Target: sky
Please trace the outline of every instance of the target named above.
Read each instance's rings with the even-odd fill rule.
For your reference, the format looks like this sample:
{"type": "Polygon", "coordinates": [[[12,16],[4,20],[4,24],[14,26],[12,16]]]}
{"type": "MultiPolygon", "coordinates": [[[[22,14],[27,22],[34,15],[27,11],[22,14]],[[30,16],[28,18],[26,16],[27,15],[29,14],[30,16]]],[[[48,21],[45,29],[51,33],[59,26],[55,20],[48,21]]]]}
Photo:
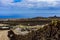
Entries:
{"type": "Polygon", "coordinates": [[[55,15],[60,16],[60,0],[0,0],[0,18],[29,18],[42,16],[45,17],[54,16],[55,15]]]}

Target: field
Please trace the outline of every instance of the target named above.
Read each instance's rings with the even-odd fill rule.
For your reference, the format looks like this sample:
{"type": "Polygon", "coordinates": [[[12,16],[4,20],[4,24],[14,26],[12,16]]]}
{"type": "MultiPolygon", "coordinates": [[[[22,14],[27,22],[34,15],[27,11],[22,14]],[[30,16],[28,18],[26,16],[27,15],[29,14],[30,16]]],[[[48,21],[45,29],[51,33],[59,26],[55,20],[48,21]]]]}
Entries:
{"type": "MultiPolygon", "coordinates": [[[[9,26],[7,27],[12,27],[12,29],[11,29],[14,34],[13,37],[10,37],[14,40],[60,40],[59,38],[60,38],[59,34],[60,36],[60,20],[59,22],[60,19],[55,19],[57,18],[53,19],[48,19],[50,18],[44,19],[46,18],[42,19],[38,18],[39,19],[34,18],[32,19],[12,19],[14,20],[10,19],[7,20],[3,19],[5,20],[0,20],[0,26],[3,26],[1,27],[6,26],[4,27],[9,26]]],[[[8,36],[7,38],[8,32],[9,31],[11,30],[9,30],[0,30],[0,40],[9,40],[8,36]]],[[[10,34],[9,33],[9,35],[10,35],[10,34]]]]}

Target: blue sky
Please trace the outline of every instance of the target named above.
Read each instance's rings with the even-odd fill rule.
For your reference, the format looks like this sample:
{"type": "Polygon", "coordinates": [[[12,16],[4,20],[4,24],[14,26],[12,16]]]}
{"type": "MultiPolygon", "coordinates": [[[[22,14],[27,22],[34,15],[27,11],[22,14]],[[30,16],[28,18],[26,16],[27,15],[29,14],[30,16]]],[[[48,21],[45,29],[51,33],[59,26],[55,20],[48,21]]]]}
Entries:
{"type": "Polygon", "coordinates": [[[54,16],[55,15],[60,16],[60,0],[0,0],[0,18],[28,18],[40,16],[46,17],[50,16],[54,16]]]}

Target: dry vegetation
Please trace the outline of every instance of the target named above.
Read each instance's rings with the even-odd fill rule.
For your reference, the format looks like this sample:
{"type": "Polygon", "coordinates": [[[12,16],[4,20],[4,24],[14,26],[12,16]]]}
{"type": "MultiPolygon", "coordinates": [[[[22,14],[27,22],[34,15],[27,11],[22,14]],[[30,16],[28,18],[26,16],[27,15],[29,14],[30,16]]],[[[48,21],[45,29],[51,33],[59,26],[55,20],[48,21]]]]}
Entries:
{"type": "MultiPolygon", "coordinates": [[[[60,40],[60,21],[56,20],[54,20],[49,24],[47,25],[42,28],[37,29],[39,30],[29,32],[27,35],[15,35],[16,40],[60,40]]],[[[14,38],[14,40],[15,40],[15,39],[14,38]]]]}

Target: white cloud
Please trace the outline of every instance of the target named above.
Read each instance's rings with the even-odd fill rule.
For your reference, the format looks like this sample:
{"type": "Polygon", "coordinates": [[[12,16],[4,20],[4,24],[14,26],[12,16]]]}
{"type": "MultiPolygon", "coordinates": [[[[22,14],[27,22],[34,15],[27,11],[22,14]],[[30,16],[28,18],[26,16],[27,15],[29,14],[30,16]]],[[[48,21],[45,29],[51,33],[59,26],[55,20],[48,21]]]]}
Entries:
{"type": "Polygon", "coordinates": [[[13,0],[0,0],[0,3],[5,4],[9,4],[13,2],[13,0]]]}
{"type": "Polygon", "coordinates": [[[0,4],[1,3],[6,6],[10,6],[8,5],[12,6],[23,7],[31,8],[32,7],[45,7],[50,6],[55,7],[57,5],[58,7],[60,3],[57,2],[60,0],[23,0],[20,2],[14,3],[13,4],[14,0],[0,0],[0,4]]]}
{"type": "Polygon", "coordinates": [[[26,1],[35,2],[45,1],[49,2],[56,1],[54,0],[28,0],[26,1]]]}

